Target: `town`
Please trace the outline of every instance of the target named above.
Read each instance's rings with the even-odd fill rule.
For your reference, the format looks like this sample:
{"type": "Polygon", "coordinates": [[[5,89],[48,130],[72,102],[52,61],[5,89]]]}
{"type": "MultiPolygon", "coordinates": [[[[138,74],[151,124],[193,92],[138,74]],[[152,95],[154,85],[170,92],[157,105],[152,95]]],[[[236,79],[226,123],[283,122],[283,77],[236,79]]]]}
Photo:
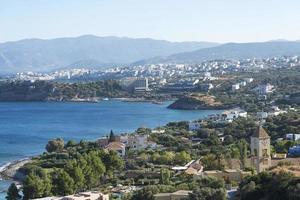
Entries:
{"type": "MultiPolygon", "coordinates": [[[[110,79],[114,76],[119,93],[109,96],[113,92],[101,93],[100,97],[126,99],[126,101],[143,101],[154,98],[157,102],[172,98],[178,99],[169,106],[170,109],[215,109],[221,111],[202,119],[191,121],[170,122],[163,126],[151,129],[143,126],[131,133],[115,133],[112,126],[112,131],[105,136],[93,141],[70,141],[66,142],[59,138],[48,141],[45,153],[28,161],[13,174],[12,178],[18,177],[23,184],[22,189],[25,199],[95,199],[149,200],[202,199],[258,199],[262,198],[275,199],[298,199],[300,178],[300,125],[299,88],[300,66],[298,57],[283,57],[257,61],[253,60],[235,62],[223,61],[206,62],[196,66],[184,65],[172,65],[168,66],[154,65],[143,71],[142,67],[110,70],[105,72],[110,79]],[[168,72],[164,75],[164,66],[168,72]]],[[[44,80],[19,74],[16,79],[8,81],[26,83],[34,90],[44,80]]],[[[68,88],[74,84],[87,84],[82,82],[74,83],[61,83],[57,80],[58,84],[68,84],[68,88]]],[[[16,185],[12,184],[9,191],[15,190],[16,185]]],[[[73,79],[69,71],[66,79],[73,79]]],[[[108,85],[105,81],[100,84],[108,85]]],[[[89,82],[89,89],[93,82],[89,82]]]]}

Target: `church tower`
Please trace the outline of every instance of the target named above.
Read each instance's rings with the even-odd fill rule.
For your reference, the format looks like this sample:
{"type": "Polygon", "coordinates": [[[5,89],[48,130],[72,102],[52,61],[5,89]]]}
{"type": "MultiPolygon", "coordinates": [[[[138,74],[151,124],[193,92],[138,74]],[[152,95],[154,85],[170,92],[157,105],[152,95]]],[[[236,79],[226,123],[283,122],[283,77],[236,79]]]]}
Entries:
{"type": "Polygon", "coordinates": [[[271,160],[270,141],[270,137],[264,129],[260,126],[259,126],[251,137],[251,162],[252,166],[256,168],[257,172],[258,173],[263,171],[267,169],[271,166],[271,160]]]}

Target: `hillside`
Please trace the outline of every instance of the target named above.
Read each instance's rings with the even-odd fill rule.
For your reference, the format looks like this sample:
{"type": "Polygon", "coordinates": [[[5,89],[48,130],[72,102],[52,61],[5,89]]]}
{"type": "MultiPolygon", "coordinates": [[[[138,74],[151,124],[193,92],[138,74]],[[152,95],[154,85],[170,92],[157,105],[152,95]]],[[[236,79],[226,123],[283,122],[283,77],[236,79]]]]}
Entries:
{"type": "Polygon", "coordinates": [[[300,42],[298,41],[293,42],[289,41],[268,41],[270,42],[254,43],[230,43],[221,45],[216,47],[206,48],[194,51],[175,54],[165,57],[157,57],[150,59],[137,62],[141,64],[152,63],[198,63],[209,60],[222,59],[237,59],[258,58],[262,58],[278,56],[287,56],[300,55],[300,42]]]}
{"type": "Polygon", "coordinates": [[[12,42],[8,42],[0,44],[0,69],[1,73],[12,73],[24,71],[49,71],[60,68],[73,67],[82,67],[99,68],[116,64],[128,64],[140,60],[158,56],[167,56],[176,53],[190,51],[210,47],[218,45],[216,43],[202,42],[170,42],[161,40],[145,39],[134,39],[122,37],[99,37],[90,35],[87,35],[75,38],[62,38],[46,40],[36,39],[29,39],[12,42]]]}
{"type": "Polygon", "coordinates": [[[190,94],[192,95],[184,96],[180,98],[170,105],[167,107],[171,109],[188,110],[211,110],[226,109],[232,107],[229,105],[225,105],[221,102],[219,101],[213,96],[198,94],[190,94]]]}

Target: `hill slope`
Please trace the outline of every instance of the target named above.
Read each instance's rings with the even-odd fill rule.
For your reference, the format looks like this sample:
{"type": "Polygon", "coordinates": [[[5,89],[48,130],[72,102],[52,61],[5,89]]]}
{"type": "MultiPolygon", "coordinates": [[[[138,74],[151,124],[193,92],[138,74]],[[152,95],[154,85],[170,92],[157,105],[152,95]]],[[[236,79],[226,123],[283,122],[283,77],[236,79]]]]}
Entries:
{"type": "Polygon", "coordinates": [[[48,71],[60,68],[64,68],[69,66],[76,67],[101,67],[113,64],[127,64],[135,61],[158,56],[167,56],[172,54],[200,49],[219,45],[215,43],[203,42],[171,42],[159,40],[147,39],[137,39],[113,37],[100,37],[89,35],[73,38],[61,38],[48,40],[34,39],[29,39],[13,42],[9,42],[0,44],[0,71],[5,72],[17,72],[30,70],[31,71],[48,71]]]}
{"type": "Polygon", "coordinates": [[[157,57],[150,59],[144,60],[137,63],[197,63],[202,62],[207,60],[224,59],[236,59],[257,58],[261,58],[278,56],[291,55],[300,55],[300,41],[293,42],[287,41],[270,41],[272,42],[252,43],[230,43],[214,47],[201,49],[196,51],[180,53],[165,57],[157,57]]]}

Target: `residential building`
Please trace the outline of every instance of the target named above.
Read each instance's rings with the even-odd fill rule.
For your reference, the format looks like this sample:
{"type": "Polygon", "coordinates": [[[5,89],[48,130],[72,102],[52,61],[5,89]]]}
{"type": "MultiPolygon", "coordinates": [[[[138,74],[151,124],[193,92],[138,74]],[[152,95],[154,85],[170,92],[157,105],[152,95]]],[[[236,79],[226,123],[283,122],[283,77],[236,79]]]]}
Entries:
{"type": "Polygon", "coordinates": [[[109,144],[109,138],[106,136],[102,137],[97,139],[97,144],[101,147],[103,148],[109,144]]]}
{"type": "Polygon", "coordinates": [[[189,198],[189,194],[193,192],[192,191],[186,190],[180,190],[178,191],[177,191],[173,193],[159,193],[154,195],[154,199],[157,200],[188,200],[189,198]]]}
{"type": "Polygon", "coordinates": [[[255,167],[258,173],[263,171],[267,169],[271,166],[271,160],[270,141],[270,137],[262,126],[259,126],[251,137],[251,142],[250,146],[251,148],[251,163],[253,167],[255,167]]]}
{"type": "Polygon", "coordinates": [[[194,162],[185,170],[185,174],[192,175],[201,175],[203,171],[203,167],[200,161],[200,159],[194,162]]]}
{"type": "Polygon", "coordinates": [[[153,149],[157,147],[157,143],[153,142],[154,141],[149,141],[149,135],[145,134],[132,134],[128,135],[125,135],[121,136],[121,142],[127,145],[125,146],[127,147],[140,150],[140,149],[151,148],[153,149]]]}
{"type": "Polygon", "coordinates": [[[238,84],[233,84],[232,87],[232,91],[234,92],[240,89],[240,85],[238,84]]]}
{"type": "Polygon", "coordinates": [[[268,118],[268,113],[266,112],[257,112],[256,115],[256,117],[260,120],[268,118]]]}
{"type": "Polygon", "coordinates": [[[126,145],[120,142],[112,142],[108,144],[105,148],[106,150],[111,151],[115,151],[119,154],[118,155],[123,157],[124,156],[125,156],[126,151],[125,146],[126,148],[126,145]]]}
{"type": "Polygon", "coordinates": [[[288,133],[290,134],[286,134],[285,137],[288,141],[289,140],[295,141],[300,140],[300,134],[288,133]]]}
{"type": "Polygon", "coordinates": [[[268,94],[273,92],[274,90],[274,86],[268,83],[269,84],[260,85],[254,89],[257,93],[262,95],[264,94],[268,94]]]}
{"type": "Polygon", "coordinates": [[[244,78],[244,82],[245,81],[248,83],[254,82],[252,81],[255,79],[251,78],[244,78]]]}

